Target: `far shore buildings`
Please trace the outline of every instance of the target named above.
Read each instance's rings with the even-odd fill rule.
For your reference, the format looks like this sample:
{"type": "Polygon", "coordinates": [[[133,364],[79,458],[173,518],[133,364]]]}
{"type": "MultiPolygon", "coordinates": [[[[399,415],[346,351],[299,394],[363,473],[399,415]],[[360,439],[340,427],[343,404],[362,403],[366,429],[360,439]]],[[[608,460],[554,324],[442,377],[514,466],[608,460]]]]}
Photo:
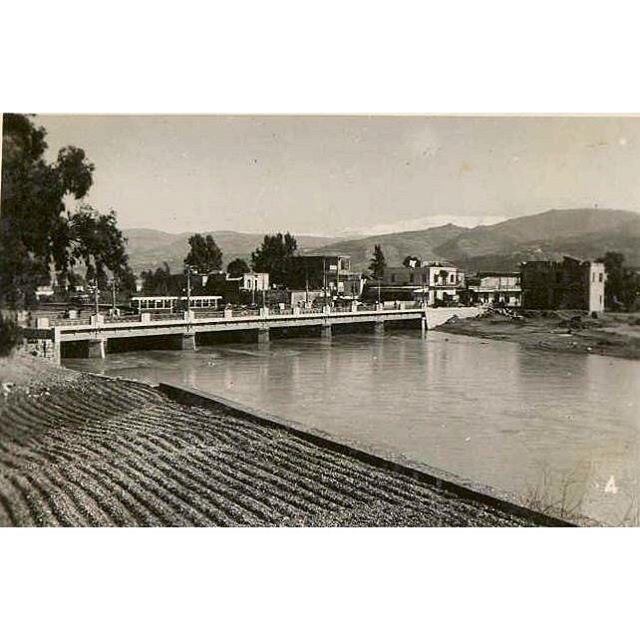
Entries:
{"type": "Polygon", "coordinates": [[[379,285],[381,300],[413,300],[422,301],[430,306],[435,306],[459,303],[465,287],[465,275],[463,270],[449,262],[439,261],[422,261],[413,267],[385,267],[382,279],[379,285]]]}
{"type": "Polygon", "coordinates": [[[606,280],[605,265],[601,262],[582,261],[571,257],[565,256],[562,262],[544,261],[533,261],[522,263],[521,270],[523,297],[523,307],[530,309],[567,309],[584,310],[590,312],[604,312],[604,289],[606,280]]]}
{"type": "Polygon", "coordinates": [[[364,279],[361,273],[352,271],[350,255],[305,254],[293,257],[293,273],[291,285],[291,289],[301,291],[313,290],[327,292],[327,296],[357,299],[362,293],[364,285],[364,279]]]}
{"type": "Polygon", "coordinates": [[[521,274],[517,271],[510,272],[500,271],[481,271],[467,278],[467,285],[466,300],[471,304],[494,305],[512,307],[520,307],[522,302],[521,274]]]}

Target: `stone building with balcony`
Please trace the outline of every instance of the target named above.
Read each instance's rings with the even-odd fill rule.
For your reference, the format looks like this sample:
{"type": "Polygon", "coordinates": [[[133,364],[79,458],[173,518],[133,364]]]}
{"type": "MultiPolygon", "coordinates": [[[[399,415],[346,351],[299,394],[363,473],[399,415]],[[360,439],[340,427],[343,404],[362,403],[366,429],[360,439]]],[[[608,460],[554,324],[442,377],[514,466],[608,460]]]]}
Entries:
{"type": "Polygon", "coordinates": [[[515,307],[521,306],[522,300],[521,273],[517,271],[510,272],[498,271],[481,271],[472,276],[467,277],[466,301],[470,304],[475,305],[479,304],[484,305],[515,307]]]}
{"type": "MultiPolygon", "coordinates": [[[[445,306],[459,303],[465,286],[465,275],[463,270],[449,262],[437,261],[421,261],[419,265],[412,267],[386,267],[379,285],[381,300],[415,300],[422,301],[429,306],[445,306]]],[[[371,283],[372,288],[376,287],[378,283],[371,283]]]]}

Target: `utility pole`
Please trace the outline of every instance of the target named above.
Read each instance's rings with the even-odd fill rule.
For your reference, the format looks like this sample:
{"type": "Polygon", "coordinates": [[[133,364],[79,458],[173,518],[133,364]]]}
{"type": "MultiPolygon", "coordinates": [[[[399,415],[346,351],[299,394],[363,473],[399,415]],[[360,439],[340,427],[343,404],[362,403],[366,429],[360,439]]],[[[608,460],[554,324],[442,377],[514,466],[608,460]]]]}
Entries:
{"type": "Polygon", "coordinates": [[[95,283],[94,291],[95,307],[95,312],[96,316],[99,315],[99,297],[98,280],[96,276],[95,283]]]}
{"type": "Polygon", "coordinates": [[[114,315],[115,315],[116,309],[116,283],[115,276],[112,281],[112,306],[114,315]]]}
{"type": "Polygon", "coordinates": [[[324,303],[325,307],[328,304],[327,299],[327,284],[326,263],[326,259],[327,258],[323,257],[323,291],[324,303]]]}
{"type": "Polygon", "coordinates": [[[187,311],[190,311],[191,307],[191,265],[187,265],[186,267],[187,283],[187,311]]]}

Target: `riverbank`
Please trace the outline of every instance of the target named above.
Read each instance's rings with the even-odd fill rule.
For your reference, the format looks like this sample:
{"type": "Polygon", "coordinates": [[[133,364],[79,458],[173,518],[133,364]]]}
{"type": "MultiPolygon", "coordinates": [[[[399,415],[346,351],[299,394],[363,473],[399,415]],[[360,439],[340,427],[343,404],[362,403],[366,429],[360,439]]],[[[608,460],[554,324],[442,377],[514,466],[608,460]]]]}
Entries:
{"type": "Polygon", "coordinates": [[[506,340],[519,343],[529,348],[568,353],[588,353],[628,359],[640,359],[640,313],[630,314],[612,313],[602,314],[597,318],[591,318],[588,314],[565,311],[529,312],[521,317],[513,317],[495,312],[489,311],[475,318],[454,318],[435,329],[443,332],[495,340],[506,340]]]}
{"type": "Polygon", "coordinates": [[[3,396],[0,400],[0,525],[9,526],[533,526],[545,520],[529,512],[502,507],[494,500],[482,501],[469,494],[424,481],[419,474],[402,473],[309,440],[305,435],[280,429],[261,420],[210,406],[192,406],[174,401],[156,388],[131,381],[73,372],[27,356],[16,356],[2,363],[3,396]]]}

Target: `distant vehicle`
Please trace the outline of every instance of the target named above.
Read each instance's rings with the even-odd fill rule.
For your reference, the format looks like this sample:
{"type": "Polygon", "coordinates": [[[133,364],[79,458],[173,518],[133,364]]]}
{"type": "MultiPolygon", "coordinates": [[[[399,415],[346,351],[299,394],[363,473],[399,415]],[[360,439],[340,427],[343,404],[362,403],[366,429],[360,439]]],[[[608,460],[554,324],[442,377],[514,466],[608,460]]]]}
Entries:
{"type": "MultiPolygon", "coordinates": [[[[137,296],[131,298],[131,305],[138,313],[155,311],[162,312],[172,312],[187,308],[187,296],[137,296]]],[[[191,310],[204,309],[217,309],[222,298],[221,296],[190,296],[189,301],[191,310]]]]}

